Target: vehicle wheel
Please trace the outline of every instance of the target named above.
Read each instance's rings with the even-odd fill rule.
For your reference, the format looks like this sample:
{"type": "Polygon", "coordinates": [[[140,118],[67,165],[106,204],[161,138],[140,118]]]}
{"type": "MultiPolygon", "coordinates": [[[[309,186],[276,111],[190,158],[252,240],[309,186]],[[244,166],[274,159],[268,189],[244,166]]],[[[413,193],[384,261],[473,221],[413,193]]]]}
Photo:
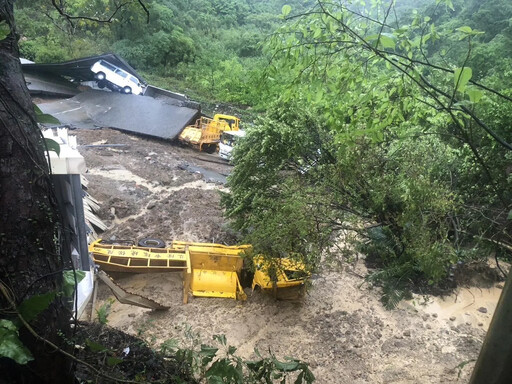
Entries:
{"type": "Polygon", "coordinates": [[[98,72],[95,77],[96,77],[97,80],[101,80],[100,81],[105,79],[106,77],[106,75],[102,72],[98,72]]]}
{"type": "Polygon", "coordinates": [[[132,93],[132,89],[128,86],[125,86],[123,89],[123,93],[127,94],[131,94],[132,93]]]}
{"type": "Polygon", "coordinates": [[[216,152],[217,146],[216,144],[205,144],[207,145],[203,145],[202,150],[207,153],[212,154],[216,152]]]}
{"type": "Polygon", "coordinates": [[[106,82],[104,81],[99,81],[97,82],[98,88],[102,89],[106,87],[106,82]]]}
{"type": "Polygon", "coordinates": [[[144,238],[138,241],[138,245],[142,247],[153,248],[165,248],[165,243],[164,241],[160,239],[150,238],[144,238]]]}

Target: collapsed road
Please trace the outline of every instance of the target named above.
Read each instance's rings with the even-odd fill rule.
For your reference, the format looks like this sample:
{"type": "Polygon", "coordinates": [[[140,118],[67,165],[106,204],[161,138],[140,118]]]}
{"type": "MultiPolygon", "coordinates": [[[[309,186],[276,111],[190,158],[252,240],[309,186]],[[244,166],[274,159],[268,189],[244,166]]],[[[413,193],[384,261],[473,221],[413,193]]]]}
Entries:
{"type": "Polygon", "coordinates": [[[127,95],[119,93],[96,90],[87,90],[72,98],[48,103],[43,103],[38,106],[45,114],[50,114],[57,118],[61,123],[83,128],[108,127],[139,134],[172,140],[182,131],[184,127],[196,120],[199,114],[199,110],[183,106],[180,101],[170,97],[166,98],[155,98],[147,96],[127,95]]]}
{"type": "Polygon", "coordinates": [[[104,54],[60,63],[40,64],[24,62],[22,67],[30,93],[34,96],[71,97],[71,98],[38,104],[43,113],[54,115],[63,124],[72,127],[90,128],[109,127],[129,132],[171,140],[178,136],[181,131],[200,117],[200,105],[190,100],[184,95],[169,91],[147,84],[141,76],[127,63],[121,58],[114,54],[104,54]],[[100,59],[106,60],[138,78],[145,85],[143,95],[128,95],[96,89],[96,79],[90,67],[100,59]],[[85,83],[85,88],[76,84],[85,83]]]}

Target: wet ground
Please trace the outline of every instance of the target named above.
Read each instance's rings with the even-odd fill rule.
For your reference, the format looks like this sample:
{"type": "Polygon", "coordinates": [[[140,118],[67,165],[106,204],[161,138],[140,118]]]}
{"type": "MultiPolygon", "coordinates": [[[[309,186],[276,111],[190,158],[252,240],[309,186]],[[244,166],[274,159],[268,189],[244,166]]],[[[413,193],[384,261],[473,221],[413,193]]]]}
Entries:
{"type": "MultiPolygon", "coordinates": [[[[291,356],[308,361],[320,384],[387,383],[467,383],[501,290],[499,284],[474,281],[473,285],[458,289],[452,296],[441,298],[417,296],[394,311],[385,310],[379,300],[379,290],[369,288],[362,277],[367,271],[361,261],[354,265],[326,267],[315,276],[304,300],[297,302],[276,301],[258,292],[247,291],[249,298],[244,304],[230,299],[194,298],[186,305],[182,305],[182,283],[180,274],[123,274],[115,276],[117,282],[129,290],[143,294],[170,306],[168,312],[153,311],[113,302],[108,320],[111,326],[144,337],[154,349],[167,339],[184,339],[184,329],[188,324],[204,343],[213,344],[212,335],[224,334],[242,357],[252,358],[256,347],[263,355],[270,350],[279,357],[291,356]]],[[[219,204],[219,191],[227,191],[222,182],[232,167],[212,155],[205,155],[168,142],[143,138],[107,129],[95,130],[75,130],[79,144],[125,144],[125,147],[84,147],[80,148],[88,167],[89,192],[101,203],[100,217],[110,226],[102,238],[135,240],[145,237],[159,237],[168,243],[173,240],[214,242],[234,244],[238,238],[227,226],[219,204]]],[[[97,308],[113,297],[106,287],[100,286],[97,308]]]]}

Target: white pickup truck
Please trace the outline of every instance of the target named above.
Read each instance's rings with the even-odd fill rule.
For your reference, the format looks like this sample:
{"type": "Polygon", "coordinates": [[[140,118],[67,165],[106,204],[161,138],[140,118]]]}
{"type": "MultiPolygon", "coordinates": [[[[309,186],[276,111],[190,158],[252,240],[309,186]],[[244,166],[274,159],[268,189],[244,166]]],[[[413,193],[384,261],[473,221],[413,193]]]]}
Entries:
{"type": "Polygon", "coordinates": [[[92,65],[91,70],[95,75],[99,87],[102,88],[106,87],[114,91],[118,91],[122,93],[128,94],[132,93],[138,95],[143,93],[142,83],[134,76],[120,68],[104,60],[100,60],[92,65]]]}

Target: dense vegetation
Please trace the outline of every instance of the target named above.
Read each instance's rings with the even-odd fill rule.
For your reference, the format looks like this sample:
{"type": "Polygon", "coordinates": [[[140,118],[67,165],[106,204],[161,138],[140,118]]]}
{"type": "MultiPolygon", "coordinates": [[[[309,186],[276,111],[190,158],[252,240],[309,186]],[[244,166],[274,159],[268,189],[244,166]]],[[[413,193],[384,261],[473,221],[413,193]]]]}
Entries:
{"type": "Polygon", "coordinates": [[[392,305],[401,297],[402,288],[414,283],[429,285],[447,283],[454,268],[468,261],[485,259],[490,253],[508,258],[511,249],[510,227],[511,189],[510,166],[512,137],[508,122],[512,105],[509,50],[502,51],[498,48],[510,44],[512,36],[509,21],[491,19],[473,22],[472,17],[489,13],[510,20],[511,7],[493,2],[465,2],[437,1],[424,11],[401,17],[389,2],[375,1],[370,9],[320,2],[307,14],[295,13],[291,7],[283,7],[283,14],[291,21],[276,33],[266,46],[272,61],[266,72],[280,91],[278,101],[235,153],[237,165],[231,179],[232,194],[225,198],[228,215],[236,220],[236,227],[245,232],[252,243],[279,253],[295,252],[311,256],[332,249],[342,231],[349,231],[354,246],[383,268],[369,277],[384,284],[387,302],[392,305]],[[490,48],[500,55],[487,60],[490,48]]]}
{"type": "MultiPolygon", "coordinates": [[[[361,251],[383,268],[372,279],[384,282],[391,304],[399,297],[400,288],[413,282],[431,285],[443,283],[457,265],[493,255],[509,259],[512,242],[510,235],[512,135],[509,120],[512,110],[512,6],[507,0],[491,1],[470,0],[378,1],[352,1],[348,6],[327,2],[231,0],[172,0],[148,1],[149,24],[139,6],[122,8],[112,23],[96,23],[85,20],[68,21],[58,16],[47,0],[18,1],[17,19],[20,27],[22,56],[42,63],[113,51],[123,56],[152,82],[173,89],[183,90],[201,98],[251,107],[262,115],[236,152],[236,166],[230,181],[232,193],[224,198],[228,216],[249,242],[268,255],[304,254],[312,268],[326,251],[348,254],[361,251]],[[340,251],[340,235],[346,246],[340,251]]],[[[73,15],[86,8],[99,17],[112,11],[110,1],[87,2],[76,0],[67,2],[67,12],[73,15]]]]}
{"type": "MultiPolygon", "coordinates": [[[[282,22],[279,16],[285,0],[260,1],[248,0],[191,0],[151,0],[146,2],[150,14],[148,24],[145,14],[137,4],[122,8],[111,23],[101,23],[85,20],[68,21],[59,15],[48,0],[21,0],[16,2],[17,10],[17,21],[22,35],[20,42],[21,56],[37,62],[54,62],[108,52],[118,53],[155,84],[174,89],[181,89],[201,98],[254,106],[261,101],[257,86],[266,63],[261,45],[282,22]]],[[[98,0],[94,2],[75,0],[66,2],[66,12],[73,15],[93,14],[96,18],[106,18],[113,12],[115,2],[98,0]]],[[[291,3],[299,4],[303,2],[295,0],[291,3]]],[[[298,9],[306,9],[301,4],[298,9]]]]}

